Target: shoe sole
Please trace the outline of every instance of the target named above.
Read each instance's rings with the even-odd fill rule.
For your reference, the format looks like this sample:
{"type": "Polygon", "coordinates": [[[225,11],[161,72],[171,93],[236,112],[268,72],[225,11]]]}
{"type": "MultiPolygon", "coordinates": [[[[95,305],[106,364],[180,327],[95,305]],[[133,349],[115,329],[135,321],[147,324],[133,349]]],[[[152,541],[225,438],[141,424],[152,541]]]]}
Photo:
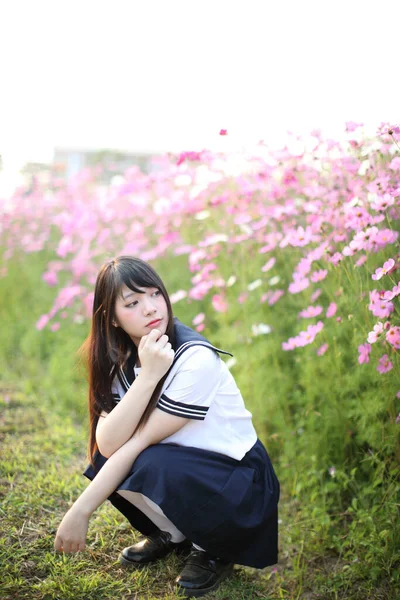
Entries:
{"type": "Polygon", "coordinates": [[[208,588],[204,588],[200,590],[189,590],[183,587],[177,585],[175,589],[182,595],[181,592],[183,592],[183,598],[200,597],[205,595],[217,589],[222,582],[230,575],[231,575],[234,569],[233,563],[221,576],[219,580],[214,584],[208,588]]]}
{"type": "Polygon", "coordinates": [[[155,559],[154,561],[142,562],[137,562],[126,559],[121,553],[118,558],[119,563],[125,567],[131,567],[135,568],[144,566],[152,563],[160,559],[155,559]]]}

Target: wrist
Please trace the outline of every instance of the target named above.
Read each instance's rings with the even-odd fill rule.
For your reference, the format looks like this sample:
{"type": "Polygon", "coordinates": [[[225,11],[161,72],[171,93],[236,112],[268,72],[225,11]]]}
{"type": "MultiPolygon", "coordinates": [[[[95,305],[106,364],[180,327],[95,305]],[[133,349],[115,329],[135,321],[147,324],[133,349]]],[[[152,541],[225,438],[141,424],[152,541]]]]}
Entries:
{"type": "Polygon", "coordinates": [[[82,494],[75,502],[71,508],[70,511],[71,511],[79,515],[88,519],[90,518],[95,509],[91,509],[82,497],[82,494]]]}
{"type": "Polygon", "coordinates": [[[144,367],[142,367],[142,368],[136,379],[142,383],[143,385],[147,385],[149,389],[151,389],[152,392],[160,380],[161,378],[162,377],[158,377],[150,370],[146,371],[144,367]]]}

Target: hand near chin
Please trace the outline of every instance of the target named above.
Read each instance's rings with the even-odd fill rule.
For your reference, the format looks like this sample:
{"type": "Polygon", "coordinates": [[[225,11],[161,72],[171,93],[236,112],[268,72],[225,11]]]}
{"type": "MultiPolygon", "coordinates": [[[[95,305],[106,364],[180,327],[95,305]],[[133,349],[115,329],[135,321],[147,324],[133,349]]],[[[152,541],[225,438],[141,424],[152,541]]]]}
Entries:
{"type": "Polygon", "coordinates": [[[175,354],[167,335],[162,335],[161,331],[157,329],[153,329],[148,335],[142,337],[139,344],[138,353],[143,373],[148,377],[158,381],[162,378],[172,364],[175,354]]]}
{"type": "Polygon", "coordinates": [[[86,543],[86,538],[88,527],[88,517],[83,514],[73,506],[65,515],[57,531],[54,546],[56,550],[66,553],[72,553],[86,550],[85,549],[86,543]]]}

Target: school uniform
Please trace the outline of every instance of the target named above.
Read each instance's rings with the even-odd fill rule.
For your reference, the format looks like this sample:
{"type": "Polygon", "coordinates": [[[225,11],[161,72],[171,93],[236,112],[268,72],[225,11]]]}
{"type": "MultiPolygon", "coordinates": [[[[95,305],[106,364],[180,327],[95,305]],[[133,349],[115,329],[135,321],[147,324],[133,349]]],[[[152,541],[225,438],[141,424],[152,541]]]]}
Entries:
{"type": "MultiPolygon", "coordinates": [[[[276,563],[278,556],[278,506],[280,486],[266,449],[258,438],[252,423],[251,414],[245,407],[241,394],[230,372],[218,354],[231,354],[215,347],[204,337],[175,318],[175,357],[163,386],[157,406],[162,412],[191,419],[184,427],[158,444],[148,447],[136,459],[129,474],[116,491],[127,490],[138,493],[156,505],[185,537],[209,553],[226,561],[258,568],[262,568],[276,563]]],[[[128,519],[132,526],[147,536],[156,532],[156,525],[140,510],[115,492],[109,499],[128,519]]],[[[117,371],[113,384],[114,403],[120,400],[132,384],[138,372],[130,360],[124,368],[117,371]]],[[[94,459],[94,467],[89,465],[83,474],[92,480],[107,459],[97,452],[94,459]]]]}

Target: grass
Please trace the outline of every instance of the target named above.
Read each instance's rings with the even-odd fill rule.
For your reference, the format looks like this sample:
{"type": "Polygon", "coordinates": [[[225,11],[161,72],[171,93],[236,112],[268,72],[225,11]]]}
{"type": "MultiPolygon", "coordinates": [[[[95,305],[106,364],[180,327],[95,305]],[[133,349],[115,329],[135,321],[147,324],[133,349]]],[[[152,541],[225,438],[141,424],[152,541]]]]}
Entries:
{"type": "MultiPolygon", "coordinates": [[[[0,529],[2,533],[0,544],[0,561],[3,566],[0,597],[5,600],[104,600],[117,598],[123,600],[175,600],[180,597],[174,592],[173,582],[183,565],[183,558],[172,554],[164,560],[140,569],[125,569],[117,560],[120,549],[139,538],[120,514],[108,502],[97,510],[90,523],[87,552],[74,555],[62,555],[53,550],[54,535],[63,515],[86,484],[81,473],[86,464],[84,449],[86,441],[85,427],[60,415],[35,396],[28,396],[15,385],[3,385],[1,391],[0,441],[2,446],[0,529]]],[[[347,600],[395,600],[400,597],[400,590],[387,576],[374,585],[368,578],[355,576],[352,566],[345,557],[333,551],[322,554],[314,538],[314,554],[305,542],[298,544],[298,531],[323,532],[316,524],[301,522],[298,503],[283,496],[281,501],[281,526],[280,561],[277,567],[258,570],[236,566],[233,576],[207,597],[222,600],[262,599],[347,600]]]]}
{"type": "MultiPolygon", "coordinates": [[[[183,566],[183,559],[173,554],[151,566],[132,570],[122,567],[117,560],[120,549],[138,539],[128,523],[109,503],[105,503],[92,518],[89,531],[87,552],[74,555],[64,555],[53,551],[54,536],[61,518],[73,501],[86,485],[86,480],[80,475],[87,461],[83,450],[86,441],[83,428],[51,412],[33,397],[27,397],[16,388],[3,386],[0,423],[0,435],[2,448],[0,529],[2,533],[0,545],[0,562],[4,565],[0,593],[1,599],[36,600],[78,600],[118,598],[126,600],[137,598],[173,600],[180,597],[174,592],[173,582],[183,566]]],[[[267,589],[266,576],[254,576],[251,569],[236,568],[233,576],[210,598],[272,598],[267,589]]]]}

